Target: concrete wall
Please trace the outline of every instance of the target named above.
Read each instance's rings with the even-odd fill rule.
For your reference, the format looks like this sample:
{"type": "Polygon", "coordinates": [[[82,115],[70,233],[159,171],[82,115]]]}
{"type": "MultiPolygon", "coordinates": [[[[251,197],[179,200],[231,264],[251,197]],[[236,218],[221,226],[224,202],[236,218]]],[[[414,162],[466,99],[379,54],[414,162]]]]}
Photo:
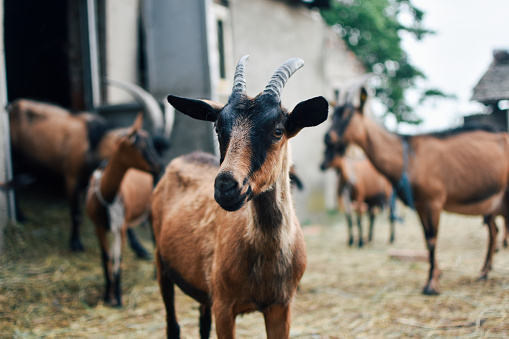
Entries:
{"type": "MultiPolygon", "coordinates": [[[[235,60],[246,54],[251,56],[246,72],[248,94],[255,95],[262,91],[275,69],[290,57],[301,57],[306,65],[292,76],[282,93],[282,104],[290,110],[299,102],[320,95],[332,101],[334,90],[338,89],[363,73],[363,68],[352,53],[348,50],[343,42],[323,21],[318,12],[309,10],[303,6],[289,6],[286,2],[270,0],[230,0],[234,45],[235,60]]],[[[319,170],[324,150],[323,137],[330,124],[328,121],[319,126],[302,130],[291,142],[296,170],[303,181],[305,188],[303,192],[295,191],[295,199],[297,213],[302,223],[321,221],[325,214],[327,200],[334,199],[335,187],[335,175],[331,173],[324,173],[319,170]]]]}

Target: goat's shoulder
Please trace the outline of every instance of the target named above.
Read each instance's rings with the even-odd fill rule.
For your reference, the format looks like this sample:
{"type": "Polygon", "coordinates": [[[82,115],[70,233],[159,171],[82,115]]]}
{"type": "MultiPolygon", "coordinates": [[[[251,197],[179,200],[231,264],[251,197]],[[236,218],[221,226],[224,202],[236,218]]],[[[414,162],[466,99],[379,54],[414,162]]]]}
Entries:
{"type": "Polygon", "coordinates": [[[217,158],[210,154],[199,151],[181,156],[172,160],[168,167],[167,171],[168,175],[173,177],[186,186],[194,183],[209,182],[207,181],[213,182],[213,178],[216,176],[219,166],[219,162],[217,158]]]}

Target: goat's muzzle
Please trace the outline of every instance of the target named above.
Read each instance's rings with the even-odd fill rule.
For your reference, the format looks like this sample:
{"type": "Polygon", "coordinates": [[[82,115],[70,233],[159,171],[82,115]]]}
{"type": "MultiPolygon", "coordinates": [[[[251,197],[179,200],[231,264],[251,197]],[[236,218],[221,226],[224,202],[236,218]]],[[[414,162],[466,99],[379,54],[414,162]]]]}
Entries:
{"type": "Polygon", "coordinates": [[[239,210],[252,196],[252,190],[249,184],[245,184],[241,187],[230,172],[223,172],[218,175],[215,180],[214,191],[214,197],[217,203],[225,210],[231,212],[239,210]]]}

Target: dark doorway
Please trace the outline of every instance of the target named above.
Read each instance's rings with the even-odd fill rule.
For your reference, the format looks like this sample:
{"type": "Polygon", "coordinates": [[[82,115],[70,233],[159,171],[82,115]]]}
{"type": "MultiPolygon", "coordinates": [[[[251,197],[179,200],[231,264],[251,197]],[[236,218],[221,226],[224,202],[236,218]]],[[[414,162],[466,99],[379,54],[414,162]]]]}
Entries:
{"type": "Polygon", "coordinates": [[[8,100],[12,101],[18,98],[28,98],[50,102],[66,107],[71,107],[71,95],[69,71],[69,57],[68,34],[69,30],[68,23],[68,0],[41,1],[37,0],[4,0],[4,25],[5,53],[8,100]]]}

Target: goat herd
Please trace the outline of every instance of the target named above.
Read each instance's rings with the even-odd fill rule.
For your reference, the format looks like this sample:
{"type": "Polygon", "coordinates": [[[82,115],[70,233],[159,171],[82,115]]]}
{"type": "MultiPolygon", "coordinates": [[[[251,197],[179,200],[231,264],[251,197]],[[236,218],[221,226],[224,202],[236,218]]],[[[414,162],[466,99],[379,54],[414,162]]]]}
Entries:
{"type": "MultiPolygon", "coordinates": [[[[174,284],[200,303],[200,337],[209,338],[213,314],[218,338],[234,338],[236,315],[256,311],[263,312],[267,338],[288,338],[290,330],[291,304],[307,263],[305,242],[293,205],[290,175],[292,163],[289,139],[297,135],[303,128],[316,126],[327,120],[329,104],[322,96],[302,101],[290,112],[281,106],[281,92],[287,81],[305,63],[297,58],[288,60],[276,70],[263,92],[251,99],[246,93],[245,67],[249,56],[243,56],[237,65],[232,92],[226,104],[169,95],[167,100],[175,109],[195,119],[213,122],[219,141],[220,160],[206,153],[196,152],[173,159],[163,173],[161,154],[167,146],[162,131],[162,113],[149,94],[135,86],[122,86],[142,101],[156,128],[152,135],[142,129],[143,115],[139,113],[131,127],[113,129],[99,116],[85,113],[74,115],[59,107],[24,99],[17,100],[9,106],[10,130],[14,157],[55,171],[63,177],[70,205],[72,224],[70,246],[73,251],[83,251],[79,233],[81,223],[80,202],[86,189],[86,212],[94,224],[101,250],[105,281],[104,301],[113,306],[121,306],[121,257],[126,239],[139,257],[148,256],[130,227],[150,218],[153,229],[157,278],[166,309],[168,338],[178,338],[180,333],[176,318],[174,284]],[[108,241],[110,231],[114,238],[108,241]]],[[[469,126],[431,134],[411,136],[396,135],[382,128],[365,114],[368,93],[363,80],[335,107],[330,128],[325,137],[325,159],[321,169],[336,168],[342,179],[338,192],[342,195],[349,226],[349,245],[353,244],[351,211],[353,205],[359,216],[368,205],[371,239],[374,216],[373,207],[394,200],[393,192],[420,216],[429,254],[429,274],[423,294],[439,294],[439,271],[435,255],[440,214],[442,210],[463,214],[484,216],[490,235],[487,255],[480,277],[486,279],[492,263],[498,230],[494,220],[499,214],[506,219],[509,208],[509,197],[506,191],[509,180],[509,135],[483,126],[469,126]],[[348,164],[344,154],[349,143],[360,146],[369,160],[348,164]]],[[[391,241],[394,240],[394,215],[391,203],[391,241]]],[[[359,231],[359,247],[363,240],[359,231]]]]}

